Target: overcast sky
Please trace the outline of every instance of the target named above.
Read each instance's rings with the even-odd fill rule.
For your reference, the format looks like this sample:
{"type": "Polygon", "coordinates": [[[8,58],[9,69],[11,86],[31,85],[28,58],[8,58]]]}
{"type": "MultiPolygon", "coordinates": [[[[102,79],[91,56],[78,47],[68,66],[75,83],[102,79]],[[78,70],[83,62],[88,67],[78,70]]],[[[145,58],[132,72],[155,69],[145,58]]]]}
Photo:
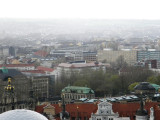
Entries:
{"type": "Polygon", "coordinates": [[[94,18],[99,19],[103,18],[108,19],[160,19],[160,0],[0,0],[0,17],[5,18],[94,18]]]}

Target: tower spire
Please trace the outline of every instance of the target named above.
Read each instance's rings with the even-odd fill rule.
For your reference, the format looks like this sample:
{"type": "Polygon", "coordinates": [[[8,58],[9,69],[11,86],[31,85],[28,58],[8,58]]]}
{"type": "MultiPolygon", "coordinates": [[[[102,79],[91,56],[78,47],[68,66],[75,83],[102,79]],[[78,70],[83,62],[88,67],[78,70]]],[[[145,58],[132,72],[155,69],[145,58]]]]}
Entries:
{"type": "MultiPolygon", "coordinates": [[[[5,88],[5,93],[11,100],[12,110],[16,109],[15,108],[14,103],[15,101],[14,96],[15,98],[14,93],[14,88],[11,84],[11,78],[9,76],[8,80],[8,84],[5,88]]],[[[5,103],[6,105],[6,100],[5,103]]]]}
{"type": "Polygon", "coordinates": [[[62,94],[62,113],[61,111],[60,116],[61,120],[66,120],[70,118],[68,117],[70,117],[68,112],[66,112],[65,103],[64,98],[64,94],[62,94]]]}

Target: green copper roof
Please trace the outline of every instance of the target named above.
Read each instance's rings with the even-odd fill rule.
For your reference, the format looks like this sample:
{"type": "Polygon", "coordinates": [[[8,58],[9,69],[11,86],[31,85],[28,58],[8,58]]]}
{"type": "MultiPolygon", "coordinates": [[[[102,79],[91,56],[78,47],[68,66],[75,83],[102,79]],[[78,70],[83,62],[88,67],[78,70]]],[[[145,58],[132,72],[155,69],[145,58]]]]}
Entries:
{"type": "Polygon", "coordinates": [[[94,91],[90,88],[86,87],[72,86],[68,86],[66,87],[62,90],[63,94],[65,91],[66,93],[68,92],[71,93],[69,92],[75,93],[80,93],[87,94],[91,93],[89,94],[94,94],[94,91]]]}
{"type": "Polygon", "coordinates": [[[157,91],[160,87],[160,85],[155,84],[151,84],[156,90],[157,91]]]}
{"type": "Polygon", "coordinates": [[[2,72],[6,74],[8,74],[8,69],[6,67],[2,67],[2,72]]]}

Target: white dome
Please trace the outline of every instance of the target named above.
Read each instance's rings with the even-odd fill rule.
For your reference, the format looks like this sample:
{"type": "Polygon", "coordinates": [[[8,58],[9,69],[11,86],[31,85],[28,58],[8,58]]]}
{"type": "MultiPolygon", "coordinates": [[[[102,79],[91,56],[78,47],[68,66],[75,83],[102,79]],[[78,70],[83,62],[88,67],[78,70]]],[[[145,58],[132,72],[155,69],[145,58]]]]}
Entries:
{"type": "Polygon", "coordinates": [[[5,112],[1,114],[0,115],[0,120],[48,120],[45,116],[41,115],[41,114],[34,111],[23,109],[15,109],[17,110],[12,110],[5,112]]]}

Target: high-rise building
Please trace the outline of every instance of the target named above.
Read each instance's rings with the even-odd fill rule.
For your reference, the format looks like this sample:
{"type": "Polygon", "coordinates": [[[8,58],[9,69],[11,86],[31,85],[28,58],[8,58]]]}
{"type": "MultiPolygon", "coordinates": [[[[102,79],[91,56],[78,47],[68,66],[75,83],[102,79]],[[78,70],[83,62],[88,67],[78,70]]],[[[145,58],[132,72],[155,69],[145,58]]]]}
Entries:
{"type": "Polygon", "coordinates": [[[156,59],[156,64],[157,66],[153,68],[160,68],[160,51],[137,51],[137,61],[153,61],[154,60],[155,61],[156,59]]]}

